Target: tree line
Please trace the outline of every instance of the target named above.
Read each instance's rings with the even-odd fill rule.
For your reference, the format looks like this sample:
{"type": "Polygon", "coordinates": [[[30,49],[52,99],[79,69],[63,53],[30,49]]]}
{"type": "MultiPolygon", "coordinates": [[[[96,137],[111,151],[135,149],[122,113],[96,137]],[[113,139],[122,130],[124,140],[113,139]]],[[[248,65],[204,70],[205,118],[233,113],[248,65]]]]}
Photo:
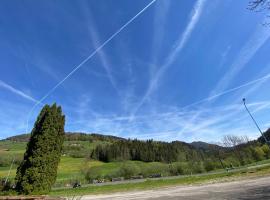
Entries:
{"type": "Polygon", "coordinates": [[[253,141],[248,141],[247,137],[228,135],[224,137],[222,146],[209,144],[205,147],[196,147],[190,144],[178,141],[168,142],[162,142],[150,140],[144,141],[133,139],[116,141],[110,144],[103,144],[97,145],[95,149],[92,152],[90,158],[105,162],[119,161],[132,160],[148,162],[164,162],[168,163],[175,162],[208,162],[219,166],[219,168],[223,168],[234,165],[242,165],[265,159],[270,157],[270,151],[268,146],[261,141],[261,138],[253,141]]]}
{"type": "Polygon", "coordinates": [[[91,158],[106,162],[125,160],[134,160],[148,162],[167,162],[167,163],[179,161],[189,161],[193,160],[200,161],[204,160],[206,156],[208,156],[204,150],[195,148],[191,145],[180,141],[175,141],[170,143],[166,142],[162,142],[150,140],[145,141],[137,140],[138,139],[132,140],[131,139],[127,140],[117,141],[111,144],[103,145],[99,145],[92,151],[91,158]]]}

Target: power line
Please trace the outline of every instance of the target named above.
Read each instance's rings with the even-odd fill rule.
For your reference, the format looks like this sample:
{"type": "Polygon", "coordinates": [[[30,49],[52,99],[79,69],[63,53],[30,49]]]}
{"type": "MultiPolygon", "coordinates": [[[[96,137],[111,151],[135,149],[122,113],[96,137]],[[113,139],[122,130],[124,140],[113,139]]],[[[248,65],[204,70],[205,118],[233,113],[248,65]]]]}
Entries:
{"type": "Polygon", "coordinates": [[[131,23],[145,11],[154,3],[157,1],[155,0],[153,0],[148,4],[133,17],[129,20],[113,34],[97,48],[86,58],[79,64],[74,67],[72,71],[68,74],[59,82],[50,90],[39,100],[35,104],[31,109],[27,117],[27,121],[26,134],[28,131],[28,127],[29,119],[34,109],[40,104],[51,94],[62,84],[71,76],[78,70],[97,53],[105,46],[115,37],[122,31],[131,23]]]}

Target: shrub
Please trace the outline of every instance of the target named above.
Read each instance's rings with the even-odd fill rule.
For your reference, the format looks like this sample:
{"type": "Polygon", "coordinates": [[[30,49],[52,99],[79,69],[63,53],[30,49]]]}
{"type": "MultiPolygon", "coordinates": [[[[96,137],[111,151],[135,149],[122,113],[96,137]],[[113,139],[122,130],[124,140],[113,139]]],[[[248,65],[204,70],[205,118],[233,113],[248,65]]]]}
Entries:
{"type": "Polygon", "coordinates": [[[1,155],[0,160],[0,167],[5,167],[10,166],[11,162],[11,160],[6,157],[2,157],[1,155]]]}
{"type": "Polygon", "coordinates": [[[270,158],[270,149],[268,145],[264,144],[261,148],[263,151],[266,157],[266,158],[270,158]]]}
{"type": "Polygon", "coordinates": [[[264,159],[265,154],[263,150],[261,150],[263,149],[259,147],[255,147],[253,150],[253,157],[254,157],[256,161],[260,161],[264,159]]]}
{"type": "Polygon", "coordinates": [[[98,179],[102,178],[100,174],[100,170],[96,167],[93,167],[91,168],[86,171],[85,178],[89,183],[94,182],[92,181],[98,179]]]}
{"type": "Polygon", "coordinates": [[[204,162],[204,167],[207,172],[211,171],[215,169],[215,163],[213,161],[209,160],[208,160],[204,162]]]}
{"type": "Polygon", "coordinates": [[[162,174],[163,176],[168,175],[169,175],[169,170],[168,165],[166,165],[162,163],[159,163],[155,162],[153,163],[149,163],[145,166],[146,165],[140,166],[140,168],[141,174],[145,177],[147,177],[154,174],[162,174]]]}
{"type": "Polygon", "coordinates": [[[0,167],[9,167],[12,163],[12,161],[14,165],[18,165],[20,164],[22,160],[21,156],[15,156],[14,158],[10,157],[5,156],[1,156],[0,159],[0,167]],[[14,159],[14,162],[13,160],[14,159]]]}
{"type": "Polygon", "coordinates": [[[12,186],[13,186],[11,182],[10,182],[8,179],[6,183],[6,178],[5,180],[4,178],[0,180],[0,191],[8,191],[12,190],[12,186]]]}
{"type": "Polygon", "coordinates": [[[173,176],[180,175],[184,174],[184,166],[180,163],[172,163],[174,164],[170,164],[168,170],[169,168],[169,174],[173,176]]]}
{"type": "Polygon", "coordinates": [[[138,166],[133,164],[124,163],[120,168],[118,173],[119,177],[124,177],[128,179],[139,174],[140,172],[140,170],[138,166]]]}
{"type": "Polygon", "coordinates": [[[188,168],[191,174],[192,173],[196,173],[194,174],[198,173],[202,173],[206,171],[205,170],[202,162],[189,162],[188,164],[188,168]]]}
{"type": "Polygon", "coordinates": [[[234,157],[233,156],[226,158],[224,161],[224,165],[228,168],[240,166],[240,162],[234,157]]]}

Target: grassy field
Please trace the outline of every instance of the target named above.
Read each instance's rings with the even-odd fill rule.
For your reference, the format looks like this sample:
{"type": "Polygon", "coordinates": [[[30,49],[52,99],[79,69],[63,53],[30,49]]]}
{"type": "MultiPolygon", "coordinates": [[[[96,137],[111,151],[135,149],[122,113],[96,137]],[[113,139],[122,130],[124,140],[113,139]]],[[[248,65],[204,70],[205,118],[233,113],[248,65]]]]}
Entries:
{"type": "MultiPolygon", "coordinates": [[[[131,164],[133,164],[142,168],[146,169],[150,168],[155,169],[155,167],[160,166],[166,167],[167,165],[168,164],[160,163],[146,163],[138,161],[115,162],[106,163],[98,161],[87,161],[83,158],[75,158],[63,156],[59,165],[58,170],[57,180],[55,186],[57,187],[62,186],[68,183],[72,183],[77,180],[84,184],[88,182],[84,179],[84,170],[89,169],[94,169],[95,171],[96,172],[102,176],[104,176],[107,174],[113,173],[115,171],[120,168],[120,166],[126,163],[131,164]]],[[[4,178],[8,174],[9,168],[10,167],[0,167],[0,178],[4,178]]],[[[12,180],[15,176],[16,172],[16,166],[15,165],[11,171],[10,177],[12,180]]]]}
{"type": "MultiPolygon", "coordinates": [[[[104,165],[104,163],[97,161],[88,161],[87,162],[85,158],[76,158],[68,156],[62,156],[61,159],[58,169],[58,173],[57,182],[59,183],[64,182],[70,180],[83,180],[84,178],[82,171],[85,168],[100,166],[104,165]]],[[[27,143],[23,142],[0,141],[0,159],[5,159],[8,163],[12,163],[13,158],[16,158],[21,159],[23,156],[23,154],[25,151],[26,144],[27,143]]],[[[7,176],[10,166],[11,165],[5,166],[1,166],[0,164],[0,178],[3,178],[7,176]]],[[[95,147],[96,143],[95,145],[88,144],[90,143],[85,141],[81,141],[79,142],[75,142],[85,147],[85,149],[90,150],[95,147]]],[[[15,177],[17,165],[15,164],[14,164],[11,171],[10,176],[11,180],[15,177]]],[[[65,146],[67,146],[75,143],[70,141],[66,141],[68,142],[65,142],[65,146]]],[[[106,167],[109,168],[110,166],[106,167]]]]}
{"type": "MultiPolygon", "coordinates": [[[[77,180],[84,184],[87,183],[84,172],[88,169],[93,169],[102,176],[112,173],[118,169],[124,164],[132,164],[137,166],[142,169],[154,169],[158,167],[161,168],[165,168],[169,164],[155,162],[151,163],[146,163],[139,161],[114,162],[106,163],[92,160],[88,160],[84,158],[80,158],[72,157],[68,155],[62,155],[60,163],[58,167],[58,173],[57,180],[55,186],[59,187],[69,183],[73,183],[77,180]]],[[[10,165],[14,157],[21,159],[25,150],[26,144],[25,142],[0,141],[0,159],[8,159],[8,166],[0,166],[0,178],[4,178],[8,175],[10,165]]],[[[79,141],[74,142],[70,141],[66,141],[64,147],[76,144],[75,148],[79,146],[84,150],[82,152],[88,152],[95,147],[98,143],[92,144],[86,141],[79,141]]],[[[10,180],[13,180],[16,174],[17,165],[15,164],[12,168],[10,175],[10,180]]]]}
{"type": "MultiPolygon", "coordinates": [[[[114,173],[125,164],[134,166],[142,172],[146,172],[149,174],[162,173],[163,176],[168,176],[168,168],[169,164],[157,162],[147,163],[139,161],[112,162],[108,163],[101,162],[99,161],[89,160],[85,158],[71,156],[77,151],[84,154],[83,157],[87,157],[87,153],[91,152],[91,151],[98,143],[91,143],[87,141],[66,141],[64,144],[64,148],[68,147],[72,150],[71,155],[69,151],[62,156],[60,163],[58,167],[58,174],[56,182],[54,187],[62,187],[68,184],[72,184],[76,181],[80,181],[83,185],[89,183],[85,178],[85,173],[89,169],[102,177],[103,176],[114,173]]],[[[25,150],[26,144],[25,142],[0,141],[0,162],[3,158],[6,162],[5,166],[0,164],[0,178],[5,178],[9,172],[9,168],[13,158],[20,160],[22,157],[25,150]]],[[[134,188],[135,187],[147,187],[144,185],[152,185],[173,184],[179,182],[176,180],[164,180],[159,182],[146,181],[151,184],[145,183],[135,184],[134,188]]],[[[14,180],[18,163],[15,163],[12,168],[10,175],[10,180],[14,180]]],[[[112,187],[112,190],[123,187],[125,188],[129,186],[121,186],[107,186],[102,189],[110,191],[112,187]]],[[[270,160],[265,160],[255,163],[249,165],[249,166],[270,163],[270,160]]],[[[192,180],[197,180],[197,178],[192,177],[192,179],[181,179],[179,183],[183,181],[187,183],[192,180]]],[[[100,190],[100,189],[93,186],[93,191],[100,190]]],[[[221,169],[216,171],[222,172],[224,170],[221,169]]],[[[203,178],[199,178],[198,180],[205,179],[203,178]]],[[[224,174],[225,177],[229,174],[224,174]]],[[[186,163],[182,163],[183,165],[186,163]]],[[[132,188],[133,186],[129,187],[132,188]]]]}
{"type": "Polygon", "coordinates": [[[73,189],[59,189],[51,191],[50,195],[55,196],[78,196],[90,194],[99,194],[128,191],[135,190],[145,190],[149,189],[160,188],[169,186],[182,185],[198,184],[205,183],[222,182],[235,180],[239,180],[239,178],[245,178],[258,177],[263,176],[270,175],[270,167],[262,167],[257,169],[247,170],[243,170],[236,172],[226,172],[218,174],[208,174],[201,176],[195,176],[197,175],[186,177],[182,177],[171,179],[147,180],[145,182],[133,183],[126,183],[114,185],[107,185],[99,186],[93,185],[86,187],[79,188],[73,189]]]}
{"type": "MultiPolygon", "coordinates": [[[[72,156],[72,153],[76,153],[76,151],[83,154],[83,157],[87,157],[87,155],[97,144],[90,143],[87,141],[66,141],[63,148],[70,147],[66,149],[72,150],[72,152],[66,151],[66,152],[62,157],[58,169],[58,174],[55,188],[51,193],[51,195],[59,195],[63,196],[74,195],[92,194],[141,189],[148,189],[174,185],[199,183],[209,181],[222,180],[233,177],[259,176],[261,175],[270,174],[270,166],[266,167],[254,169],[241,168],[241,171],[225,173],[222,169],[214,171],[220,173],[216,174],[209,174],[180,177],[169,179],[153,180],[153,179],[138,183],[129,183],[113,185],[96,186],[94,185],[76,189],[57,189],[69,184],[79,181],[84,185],[88,183],[85,179],[85,172],[90,169],[101,176],[104,176],[112,173],[116,171],[125,164],[135,166],[141,170],[139,171],[147,171],[151,173],[156,173],[163,172],[162,175],[167,176],[169,164],[154,162],[147,163],[139,161],[112,162],[108,163],[86,159],[81,157],[72,156]],[[159,170],[158,172],[154,171],[157,169],[159,170]]],[[[20,160],[22,157],[25,150],[26,144],[25,142],[0,141],[0,159],[7,161],[5,165],[0,163],[0,178],[4,178],[8,175],[9,168],[13,158],[20,160]]],[[[14,179],[16,173],[17,163],[15,162],[10,175],[10,180],[14,179]]],[[[248,165],[245,167],[266,164],[270,163],[270,160],[264,160],[259,162],[248,165]]]]}

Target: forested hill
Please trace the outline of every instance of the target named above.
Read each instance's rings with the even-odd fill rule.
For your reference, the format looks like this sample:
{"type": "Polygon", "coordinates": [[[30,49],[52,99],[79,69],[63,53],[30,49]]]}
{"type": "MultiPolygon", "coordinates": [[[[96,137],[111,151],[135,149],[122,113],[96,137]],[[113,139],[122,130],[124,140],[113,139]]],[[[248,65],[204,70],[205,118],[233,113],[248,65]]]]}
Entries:
{"type": "MultiPolygon", "coordinates": [[[[72,132],[66,132],[65,136],[65,140],[68,141],[88,141],[93,142],[97,141],[106,142],[110,142],[112,143],[120,141],[127,141],[128,139],[120,137],[109,135],[105,135],[96,133],[92,133],[72,132]]],[[[200,141],[195,141],[191,143],[188,143],[179,141],[175,141],[173,142],[178,142],[185,146],[187,144],[190,148],[194,148],[198,150],[204,150],[204,151],[216,149],[222,150],[224,147],[214,144],[204,142],[200,141]]],[[[22,134],[18,135],[6,138],[5,140],[20,142],[26,142],[30,139],[30,134],[22,134]]],[[[264,133],[266,137],[270,142],[270,127],[268,130],[264,132],[264,133]]],[[[264,139],[262,136],[258,138],[258,142],[263,143],[265,143],[264,139]]],[[[155,141],[161,143],[163,142],[157,141],[155,141]]]]}
{"type": "MultiPolygon", "coordinates": [[[[178,160],[185,160],[193,158],[197,160],[203,159],[202,156],[206,156],[204,152],[210,151],[215,152],[218,150],[224,148],[219,146],[202,142],[187,143],[179,141],[167,142],[148,140],[144,141],[135,139],[133,140],[109,135],[105,135],[94,133],[66,132],[65,137],[64,153],[76,157],[83,155],[85,156],[89,155],[91,158],[107,162],[111,161],[122,160],[139,160],[147,162],[155,161],[162,162],[170,162],[178,160]],[[91,142],[87,144],[94,148],[92,149],[87,147],[85,148],[84,142],[91,142]]],[[[30,139],[30,134],[20,134],[22,135],[13,136],[5,139],[8,141],[19,142],[26,142],[30,139]]]]}
{"type": "MultiPolygon", "coordinates": [[[[63,155],[68,155],[74,157],[84,157],[88,159],[93,159],[106,162],[131,160],[149,162],[164,162],[169,163],[173,162],[212,163],[216,163],[216,168],[233,165],[241,165],[268,158],[270,158],[270,150],[261,136],[258,140],[251,141],[245,140],[245,137],[233,136],[228,136],[226,142],[222,146],[201,142],[188,143],[179,141],[167,142],[148,140],[144,141],[135,139],[132,140],[114,136],[97,134],[75,133],[67,132],[65,135],[65,141],[63,151],[63,155]]],[[[29,134],[21,135],[10,137],[5,140],[9,141],[20,142],[25,142],[29,140],[29,134]]],[[[266,137],[270,139],[270,130],[265,132],[266,137]]]]}
{"type": "MultiPolygon", "coordinates": [[[[117,141],[126,140],[126,139],[119,137],[110,135],[106,135],[94,133],[90,133],[72,132],[66,132],[65,135],[65,140],[68,141],[105,141],[112,142],[117,141]]],[[[21,134],[19,135],[18,135],[6,138],[5,140],[20,142],[26,142],[29,140],[30,136],[30,134],[21,134]]]]}
{"type": "MultiPolygon", "coordinates": [[[[94,141],[92,142],[99,141],[112,142],[123,141],[127,141],[128,139],[120,137],[110,135],[106,135],[95,133],[91,133],[73,132],[66,132],[65,136],[65,140],[68,141],[94,141]]],[[[197,149],[202,149],[206,150],[207,149],[216,147],[219,148],[223,148],[217,145],[211,144],[204,142],[198,141],[190,143],[180,142],[182,141],[176,141],[183,144],[190,145],[190,147],[193,147],[197,149]]],[[[18,135],[6,138],[5,140],[20,142],[26,142],[29,140],[30,136],[30,134],[21,134],[19,135],[18,135]]]]}
{"type": "MultiPolygon", "coordinates": [[[[269,142],[270,140],[270,127],[268,130],[264,132],[264,136],[266,137],[269,142]]],[[[261,135],[258,139],[259,142],[264,143],[265,143],[265,140],[261,135]]]]}

